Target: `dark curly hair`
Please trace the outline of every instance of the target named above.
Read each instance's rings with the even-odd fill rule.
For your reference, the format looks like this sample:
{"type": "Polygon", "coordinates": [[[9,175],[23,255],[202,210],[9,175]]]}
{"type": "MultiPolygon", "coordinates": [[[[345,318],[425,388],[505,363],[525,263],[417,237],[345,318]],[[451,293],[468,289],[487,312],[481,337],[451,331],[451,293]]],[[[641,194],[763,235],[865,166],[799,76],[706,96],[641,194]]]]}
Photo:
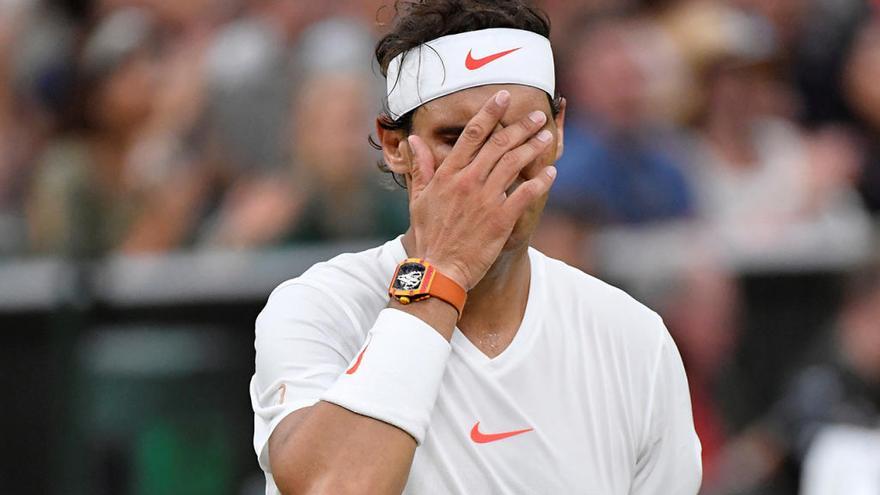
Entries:
{"type": "MultiPolygon", "coordinates": [[[[430,41],[444,36],[492,28],[509,28],[530,31],[545,37],[550,38],[551,23],[546,14],[524,0],[397,0],[394,4],[395,15],[391,30],[376,44],[375,55],[382,75],[386,77],[389,64],[397,56],[430,41]]],[[[385,101],[383,113],[378,117],[380,127],[389,131],[402,130],[409,134],[412,128],[413,110],[395,120],[391,116],[385,101]]],[[[554,117],[562,108],[562,98],[557,94],[552,98],[548,97],[554,117]]],[[[384,172],[391,174],[398,184],[405,188],[403,179],[392,172],[383,161],[377,165],[384,172]]],[[[381,151],[381,146],[371,135],[369,141],[374,148],[381,151]]]]}

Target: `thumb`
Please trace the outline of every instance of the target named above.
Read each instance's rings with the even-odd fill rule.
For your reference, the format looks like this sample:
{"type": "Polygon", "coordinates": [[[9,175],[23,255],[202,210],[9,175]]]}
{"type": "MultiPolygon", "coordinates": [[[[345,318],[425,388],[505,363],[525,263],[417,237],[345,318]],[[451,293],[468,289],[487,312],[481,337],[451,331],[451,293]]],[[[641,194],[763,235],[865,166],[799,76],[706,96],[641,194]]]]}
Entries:
{"type": "Polygon", "coordinates": [[[412,155],[412,167],[411,171],[413,196],[425,189],[433,177],[435,171],[433,155],[431,151],[421,138],[415,135],[410,135],[407,139],[412,155]]]}

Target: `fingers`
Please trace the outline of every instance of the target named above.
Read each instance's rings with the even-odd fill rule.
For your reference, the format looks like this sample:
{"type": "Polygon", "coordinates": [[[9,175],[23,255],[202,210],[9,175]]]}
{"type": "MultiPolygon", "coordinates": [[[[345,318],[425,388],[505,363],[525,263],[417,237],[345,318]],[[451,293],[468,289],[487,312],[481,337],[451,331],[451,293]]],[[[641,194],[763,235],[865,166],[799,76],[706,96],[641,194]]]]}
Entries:
{"type": "Polygon", "coordinates": [[[505,90],[497,92],[494,97],[489,99],[465,127],[452,150],[442,166],[461,170],[468,165],[474,156],[478,153],[494,130],[507,110],[510,102],[510,93],[505,90]]]}
{"type": "Polygon", "coordinates": [[[411,186],[413,194],[416,195],[427,187],[434,175],[435,171],[433,153],[420,137],[411,134],[407,139],[412,156],[412,170],[411,174],[412,182],[411,186]]]}
{"type": "Polygon", "coordinates": [[[490,173],[486,183],[488,187],[495,191],[504,191],[511,185],[522,169],[531,164],[545,151],[552,141],[552,133],[548,130],[542,130],[524,144],[503,154],[490,173]]]}
{"type": "Polygon", "coordinates": [[[511,221],[515,221],[522,216],[529,205],[548,192],[556,177],[557,171],[554,166],[549,166],[535,177],[521,184],[505,201],[503,206],[505,213],[511,221]]]}
{"type": "Polygon", "coordinates": [[[486,179],[504,154],[517,147],[541,130],[547,121],[547,115],[540,111],[535,111],[514,124],[493,133],[479,152],[471,165],[482,180],[486,179]]]}

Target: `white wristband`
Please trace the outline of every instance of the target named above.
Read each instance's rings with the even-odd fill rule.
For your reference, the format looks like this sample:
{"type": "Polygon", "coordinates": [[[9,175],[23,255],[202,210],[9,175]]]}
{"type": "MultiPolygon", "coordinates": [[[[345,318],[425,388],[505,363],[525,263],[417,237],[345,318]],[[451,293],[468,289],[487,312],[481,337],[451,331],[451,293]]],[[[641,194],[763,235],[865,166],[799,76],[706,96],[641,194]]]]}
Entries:
{"type": "Polygon", "coordinates": [[[424,439],[451,350],[450,344],[434,329],[419,318],[399,310],[389,308],[381,311],[362,349],[332,387],[325,392],[321,399],[333,403],[357,413],[383,421],[406,431],[420,444],[424,439]]]}

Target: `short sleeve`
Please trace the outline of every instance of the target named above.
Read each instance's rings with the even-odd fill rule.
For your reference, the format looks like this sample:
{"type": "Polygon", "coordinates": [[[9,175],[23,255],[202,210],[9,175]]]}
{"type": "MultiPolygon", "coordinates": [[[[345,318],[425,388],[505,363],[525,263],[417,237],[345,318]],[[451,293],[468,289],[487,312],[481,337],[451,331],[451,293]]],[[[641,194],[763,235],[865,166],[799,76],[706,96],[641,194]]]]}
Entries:
{"type": "Polygon", "coordinates": [[[630,491],[632,495],[651,495],[660,494],[693,495],[699,491],[702,477],[701,446],[694,428],[690,398],[686,376],[678,350],[668,333],[664,328],[665,338],[655,367],[654,384],[650,399],[648,431],[645,444],[637,462],[637,470],[630,491]]]}
{"type": "Polygon", "coordinates": [[[267,474],[271,472],[268,456],[268,441],[276,426],[290,413],[315,404],[326,390],[330,388],[346,367],[351,356],[360,344],[355,336],[352,321],[341,307],[333,307],[337,303],[317,288],[295,282],[278,287],[270,297],[266,306],[257,318],[255,344],[256,353],[255,372],[250,384],[250,394],[254,415],[254,446],[261,467],[267,474]]]}

